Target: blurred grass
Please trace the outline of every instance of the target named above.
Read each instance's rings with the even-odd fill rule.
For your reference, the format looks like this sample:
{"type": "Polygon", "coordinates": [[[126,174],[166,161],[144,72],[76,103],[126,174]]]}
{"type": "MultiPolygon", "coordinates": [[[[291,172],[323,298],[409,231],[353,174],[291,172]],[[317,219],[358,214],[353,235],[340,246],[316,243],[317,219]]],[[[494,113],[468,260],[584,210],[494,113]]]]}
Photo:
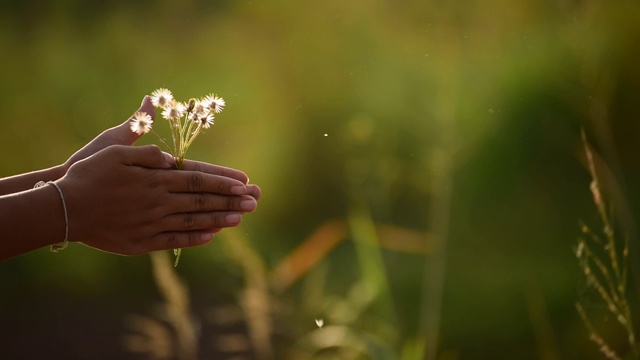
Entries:
{"type": "MultiPolygon", "coordinates": [[[[510,2],[502,0],[456,2],[412,1],[239,2],[190,0],[165,2],[4,1],[0,3],[0,45],[3,50],[0,74],[1,176],[58,164],[102,130],[128,118],[145,94],[161,86],[170,88],[180,99],[215,92],[227,99],[227,110],[190,150],[190,157],[242,169],[264,190],[258,213],[248,216],[240,229],[201,249],[186,251],[178,270],[190,287],[194,316],[203,319],[211,306],[233,306],[245,291],[247,271],[228,253],[228,242],[241,235],[268,275],[327,221],[353,219],[353,198],[370,210],[358,233],[348,233],[310,266],[271,303],[273,351],[294,358],[310,348],[292,346],[307,336],[340,327],[366,344],[378,338],[371,359],[389,351],[402,360],[417,358],[424,341],[419,324],[424,289],[433,283],[425,266],[435,253],[409,253],[387,246],[404,233],[431,234],[422,241],[437,245],[439,233],[447,233],[446,252],[436,252],[442,271],[441,292],[439,318],[436,354],[441,359],[599,358],[572,306],[584,288],[572,252],[578,220],[593,221],[588,191],[589,175],[579,160],[581,126],[591,133],[616,178],[626,185],[627,220],[632,222],[640,204],[639,157],[640,69],[637,65],[640,5],[635,1],[566,1],[510,2]],[[387,298],[387,308],[364,306],[340,323],[339,315],[357,296],[363,283],[381,277],[389,280],[372,301],[387,298]],[[433,158],[442,152],[451,180],[450,205],[441,207],[433,158]],[[382,247],[363,257],[355,240],[374,241],[374,228],[382,247]],[[604,123],[593,124],[592,112],[605,107],[604,123]],[[331,315],[325,328],[318,330],[313,319],[331,315]],[[380,227],[386,224],[397,230],[381,237],[380,227]],[[433,219],[449,216],[437,232],[433,219]]],[[[153,285],[147,258],[120,258],[76,246],[55,256],[43,250],[0,264],[0,317],[7,319],[0,342],[9,356],[79,358],[125,358],[130,355],[114,344],[124,330],[125,314],[142,313],[160,298],[153,285]],[[39,349],[23,349],[33,338],[26,329],[34,325],[48,335],[39,349]],[[73,334],[88,345],[69,345],[73,334]],[[84,315],[69,321],[68,313],[84,315]]],[[[200,352],[204,358],[220,356],[209,336],[229,330],[203,321],[200,352]]],[[[233,325],[234,332],[248,332],[243,322],[233,325]]]]}

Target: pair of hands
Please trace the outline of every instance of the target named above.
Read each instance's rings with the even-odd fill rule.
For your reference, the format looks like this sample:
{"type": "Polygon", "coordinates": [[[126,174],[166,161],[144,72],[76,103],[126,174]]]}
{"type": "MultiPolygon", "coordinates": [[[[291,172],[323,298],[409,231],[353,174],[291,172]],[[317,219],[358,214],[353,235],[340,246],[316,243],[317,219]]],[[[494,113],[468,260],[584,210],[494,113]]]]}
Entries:
{"type": "MultiPolygon", "coordinates": [[[[183,170],[175,170],[175,162],[172,156],[163,152],[156,146],[131,147],[140,135],[130,131],[128,119],[122,124],[105,131],[73,155],[61,166],[64,175],[56,182],[64,194],[69,218],[69,241],[77,241],[104,251],[125,255],[137,255],[156,250],[189,247],[209,243],[215,233],[226,227],[233,227],[241,223],[243,213],[255,211],[261,192],[258,186],[249,184],[247,175],[238,170],[195,161],[185,160],[183,170]]],[[[154,115],[156,110],[146,96],[139,110],[154,115]]]]}

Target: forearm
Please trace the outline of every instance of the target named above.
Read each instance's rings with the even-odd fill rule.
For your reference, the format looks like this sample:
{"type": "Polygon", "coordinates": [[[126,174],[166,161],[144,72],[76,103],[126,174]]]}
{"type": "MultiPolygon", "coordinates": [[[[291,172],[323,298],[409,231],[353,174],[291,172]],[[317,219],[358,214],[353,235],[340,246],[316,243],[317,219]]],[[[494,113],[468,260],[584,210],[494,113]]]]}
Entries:
{"type": "Polygon", "coordinates": [[[32,189],[37,182],[42,181],[46,182],[50,181],[54,181],[60,178],[64,175],[64,171],[63,167],[59,165],[51,168],[35,171],[28,173],[12,176],[0,179],[0,196],[11,194],[27,190],[32,189]]]}
{"type": "Polygon", "coordinates": [[[65,235],[65,222],[63,206],[59,194],[53,185],[42,187],[7,195],[0,196],[0,261],[23,254],[36,249],[62,241],[65,235]]]}

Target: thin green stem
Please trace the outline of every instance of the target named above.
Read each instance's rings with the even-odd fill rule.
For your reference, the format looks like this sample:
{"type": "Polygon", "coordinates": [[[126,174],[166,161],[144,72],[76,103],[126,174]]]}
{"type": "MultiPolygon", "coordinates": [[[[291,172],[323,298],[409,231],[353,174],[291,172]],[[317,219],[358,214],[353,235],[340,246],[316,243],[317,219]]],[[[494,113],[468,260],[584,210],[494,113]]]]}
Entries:
{"type": "MultiPolygon", "coordinates": [[[[199,134],[202,128],[202,123],[200,122],[198,122],[196,129],[186,145],[185,149],[185,153],[186,151],[190,146],[195,139],[199,134]]],[[[191,131],[191,126],[189,130],[191,131]]]]}
{"type": "Polygon", "coordinates": [[[174,264],[174,267],[177,267],[181,256],[181,250],[179,247],[178,249],[174,249],[174,255],[176,256],[174,264]]]}
{"type": "Polygon", "coordinates": [[[186,152],[187,146],[184,145],[187,143],[189,137],[189,133],[188,126],[191,121],[188,118],[188,113],[183,116],[180,131],[180,143],[181,145],[180,152],[183,156],[186,152]]]}
{"type": "Polygon", "coordinates": [[[180,140],[179,132],[179,128],[178,130],[179,125],[176,120],[172,119],[169,122],[172,134],[172,136],[174,147],[174,151],[173,153],[176,157],[179,153],[179,138],[180,140]]]}
{"type": "Polygon", "coordinates": [[[160,137],[159,134],[152,129],[151,131],[165,147],[169,153],[172,153],[172,149],[171,148],[165,141],[165,140],[160,137]]]}

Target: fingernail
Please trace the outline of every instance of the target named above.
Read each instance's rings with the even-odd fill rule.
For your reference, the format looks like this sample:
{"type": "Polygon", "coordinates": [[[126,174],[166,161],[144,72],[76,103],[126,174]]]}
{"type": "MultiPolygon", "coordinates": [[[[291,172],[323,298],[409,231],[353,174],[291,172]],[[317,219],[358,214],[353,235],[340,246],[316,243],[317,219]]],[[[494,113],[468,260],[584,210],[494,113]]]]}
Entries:
{"type": "Polygon", "coordinates": [[[230,190],[232,194],[241,195],[246,193],[246,188],[247,187],[238,185],[236,186],[232,186],[230,190]]]}
{"type": "Polygon", "coordinates": [[[241,222],[242,217],[240,214],[236,213],[234,213],[227,215],[225,218],[226,222],[230,224],[237,224],[241,222]]]}
{"type": "Polygon", "coordinates": [[[201,234],[200,238],[202,242],[206,242],[212,239],[213,237],[213,233],[206,232],[201,234]]]}
{"type": "Polygon", "coordinates": [[[241,210],[248,211],[256,210],[255,209],[257,204],[255,200],[253,199],[249,199],[241,201],[240,206],[241,210]]]}

